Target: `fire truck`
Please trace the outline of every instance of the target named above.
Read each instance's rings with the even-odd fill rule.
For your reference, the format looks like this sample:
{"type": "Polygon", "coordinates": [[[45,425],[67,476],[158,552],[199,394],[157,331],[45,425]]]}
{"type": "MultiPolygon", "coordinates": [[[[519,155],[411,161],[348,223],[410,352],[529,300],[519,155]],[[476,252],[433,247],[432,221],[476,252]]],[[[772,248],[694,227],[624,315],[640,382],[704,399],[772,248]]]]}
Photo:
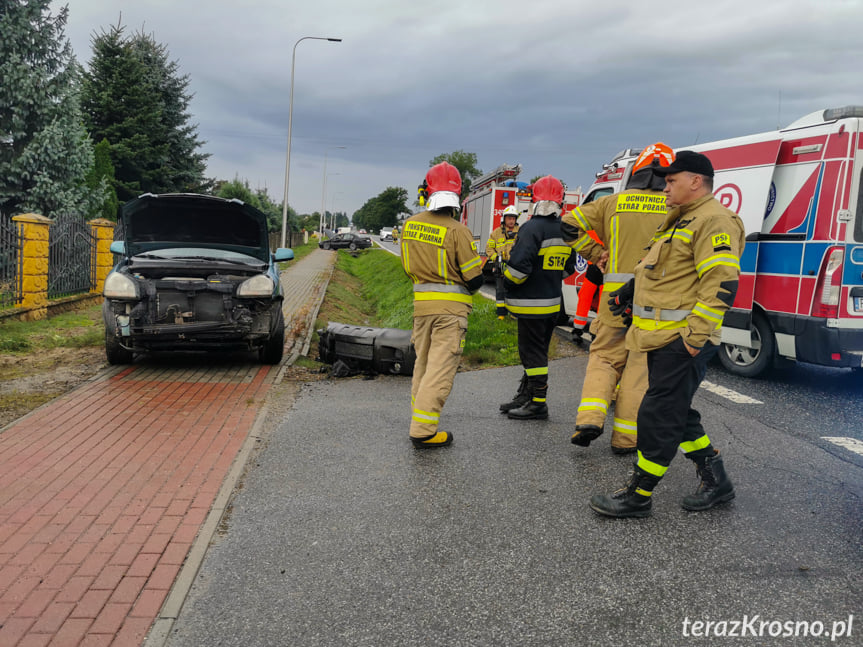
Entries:
{"type": "MultiPolygon", "coordinates": [[[[714,192],[719,202],[742,217],[747,235],[737,296],[723,321],[720,360],[730,372],[751,377],[786,359],[827,366],[860,368],[863,363],[863,158],[863,105],[815,111],[776,131],[677,148],[699,151],[709,157],[715,169],[714,192]]],[[[586,195],[586,201],[623,189],[639,150],[627,149],[605,165],[586,195]]]]}
{"type": "MultiPolygon", "coordinates": [[[[470,191],[463,203],[461,213],[461,222],[471,230],[477,245],[477,249],[484,259],[484,274],[490,277],[491,267],[485,261],[486,244],[492,232],[500,225],[503,212],[508,206],[515,206],[519,212],[518,223],[521,225],[529,219],[532,196],[531,187],[528,183],[516,180],[523,169],[520,164],[511,165],[505,163],[472,182],[470,191]]],[[[566,190],[564,209],[569,210],[581,203],[581,187],[573,191],[566,190]]],[[[579,271],[583,274],[586,264],[579,271]]],[[[573,301],[573,312],[576,305],[573,301]]]]}

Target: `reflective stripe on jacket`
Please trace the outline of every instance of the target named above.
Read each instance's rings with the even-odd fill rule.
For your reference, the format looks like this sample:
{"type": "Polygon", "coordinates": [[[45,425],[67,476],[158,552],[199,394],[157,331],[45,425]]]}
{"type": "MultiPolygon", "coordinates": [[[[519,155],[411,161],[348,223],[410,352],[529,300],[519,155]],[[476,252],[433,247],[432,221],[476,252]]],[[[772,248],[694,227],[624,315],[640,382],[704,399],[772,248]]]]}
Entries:
{"type": "Polygon", "coordinates": [[[671,208],[661,228],[652,239],[649,249],[635,270],[635,290],[633,308],[633,324],[627,335],[627,347],[642,351],[654,350],[670,343],[679,335],[693,348],[700,348],[707,342],[718,343],[723,315],[735,300],[740,270],[739,259],[745,244],[745,235],[742,222],[736,214],[725,208],[710,194],[681,207],[671,208]]]}
{"type": "Polygon", "coordinates": [[[487,242],[486,249],[487,258],[491,261],[495,260],[496,255],[500,254],[503,261],[508,261],[512,247],[516,239],[519,228],[517,224],[511,232],[509,238],[502,225],[492,232],[487,242]]]}
{"type": "Polygon", "coordinates": [[[637,263],[646,252],[646,246],[666,218],[666,198],[663,192],[632,189],[605,196],[576,208],[563,216],[561,229],[564,240],[589,261],[596,262],[604,250],[589,233],[592,229],[609,254],[604,280],[603,297],[600,301],[598,317],[605,324],[616,327],[624,327],[623,319],[610,313],[607,297],[634,277],[633,271],[637,263]]]}
{"type": "Polygon", "coordinates": [[[577,254],[561,239],[560,220],[557,216],[535,216],[522,226],[503,275],[506,280],[506,305],[509,311],[518,317],[537,318],[556,317],[561,309],[562,279],[574,272],[577,254]]]}
{"type": "Polygon", "coordinates": [[[414,315],[447,314],[467,317],[472,307],[472,296],[465,283],[481,274],[482,260],[476,251],[475,243],[469,229],[451,217],[448,212],[432,212],[426,211],[409,218],[401,230],[401,259],[404,270],[414,283],[414,315]]]}

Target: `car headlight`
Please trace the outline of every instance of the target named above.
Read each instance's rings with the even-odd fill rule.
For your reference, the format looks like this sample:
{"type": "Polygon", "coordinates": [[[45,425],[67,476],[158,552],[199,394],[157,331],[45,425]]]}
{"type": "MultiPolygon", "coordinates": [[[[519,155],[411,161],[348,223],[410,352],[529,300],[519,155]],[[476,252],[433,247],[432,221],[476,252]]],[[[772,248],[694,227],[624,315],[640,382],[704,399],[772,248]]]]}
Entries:
{"type": "Polygon", "coordinates": [[[131,278],[124,274],[112,270],[106,278],[104,285],[103,294],[106,298],[127,299],[138,299],[139,297],[136,283],[131,278]]]}
{"type": "Polygon", "coordinates": [[[275,284],[272,278],[264,274],[260,274],[246,280],[238,286],[236,293],[237,297],[268,297],[272,296],[275,284]]]}

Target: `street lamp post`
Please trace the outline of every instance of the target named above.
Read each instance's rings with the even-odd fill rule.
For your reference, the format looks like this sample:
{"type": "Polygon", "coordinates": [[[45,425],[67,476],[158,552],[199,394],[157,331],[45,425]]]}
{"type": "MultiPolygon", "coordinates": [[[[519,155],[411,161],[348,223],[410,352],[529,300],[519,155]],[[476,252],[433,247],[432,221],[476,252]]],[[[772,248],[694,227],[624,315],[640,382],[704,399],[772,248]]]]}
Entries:
{"type": "Polygon", "coordinates": [[[334,224],[336,223],[335,204],[335,199],[337,195],[340,195],[344,192],[340,191],[336,191],[332,196],[331,203],[331,211],[333,219],[334,224]]]}
{"type": "Polygon", "coordinates": [[[327,177],[327,171],[326,173],[328,151],[331,149],[346,149],[346,146],[333,146],[326,149],[323,169],[322,188],[322,197],[320,217],[320,230],[323,235],[323,228],[326,223],[325,210],[325,196],[327,177]]]}
{"type": "Polygon", "coordinates": [[[291,80],[289,100],[289,117],[287,146],[284,196],[282,220],[281,247],[286,247],[286,237],[289,185],[290,162],[292,123],[292,113],[294,82],[294,76],[296,49],[300,42],[307,39],[324,40],[332,42],[341,42],[342,38],[316,37],[306,36],[297,40],[293,47],[291,73],[291,80]]]}
{"type": "MultiPolygon", "coordinates": [[[[333,173],[326,173],[324,177],[323,186],[322,190],[325,195],[326,187],[328,183],[328,177],[336,175],[342,175],[338,172],[333,173]]],[[[323,211],[322,216],[325,226],[327,222],[326,214],[323,211]]],[[[335,219],[333,216],[332,221],[332,225],[331,229],[335,230],[335,219]]],[[[322,195],[322,206],[324,204],[324,199],[322,195]]],[[[321,209],[325,208],[324,205],[321,209]]]]}

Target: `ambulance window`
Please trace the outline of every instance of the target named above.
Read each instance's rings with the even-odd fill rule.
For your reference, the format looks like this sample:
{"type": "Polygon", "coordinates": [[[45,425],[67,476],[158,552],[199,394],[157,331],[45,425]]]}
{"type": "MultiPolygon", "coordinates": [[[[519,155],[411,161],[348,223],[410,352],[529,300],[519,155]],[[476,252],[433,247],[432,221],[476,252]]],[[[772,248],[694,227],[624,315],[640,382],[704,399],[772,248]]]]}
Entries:
{"type": "Polygon", "coordinates": [[[588,194],[582,204],[585,204],[596,200],[606,195],[609,195],[613,193],[613,188],[609,187],[603,187],[595,190],[588,194]]]}

